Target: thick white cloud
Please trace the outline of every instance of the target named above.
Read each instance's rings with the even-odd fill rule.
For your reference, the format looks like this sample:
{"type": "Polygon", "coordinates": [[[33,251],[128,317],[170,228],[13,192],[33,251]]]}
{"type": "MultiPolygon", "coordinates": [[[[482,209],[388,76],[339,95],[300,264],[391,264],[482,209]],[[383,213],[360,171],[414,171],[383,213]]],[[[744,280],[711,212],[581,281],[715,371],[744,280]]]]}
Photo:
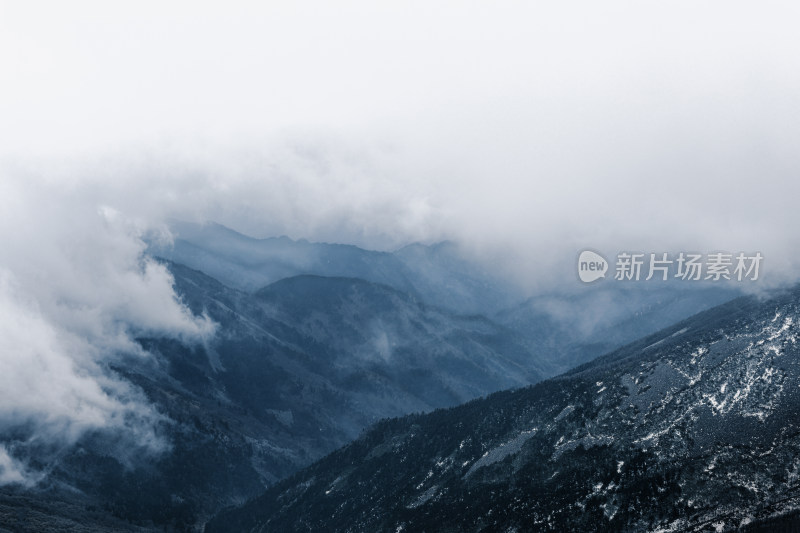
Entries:
{"type": "MultiPolygon", "coordinates": [[[[0,261],[0,433],[31,443],[69,444],[89,430],[109,430],[119,432],[124,445],[156,450],[164,446],[154,432],[153,425],[161,418],[136,389],[109,372],[106,364],[121,356],[148,357],[132,339],[137,335],[175,336],[190,341],[201,341],[213,332],[213,324],[205,318],[193,316],[176,298],[168,270],[143,255],[142,229],[108,207],[99,207],[71,194],[71,188],[29,179],[24,182],[5,176],[0,197],[0,242],[3,250],[0,261]]],[[[0,483],[30,479],[24,468],[11,458],[12,444],[0,451],[0,483]]]]}
{"type": "Polygon", "coordinates": [[[13,483],[17,484],[30,485],[36,480],[37,476],[30,474],[22,463],[9,455],[5,447],[0,444],[0,485],[13,483]]]}

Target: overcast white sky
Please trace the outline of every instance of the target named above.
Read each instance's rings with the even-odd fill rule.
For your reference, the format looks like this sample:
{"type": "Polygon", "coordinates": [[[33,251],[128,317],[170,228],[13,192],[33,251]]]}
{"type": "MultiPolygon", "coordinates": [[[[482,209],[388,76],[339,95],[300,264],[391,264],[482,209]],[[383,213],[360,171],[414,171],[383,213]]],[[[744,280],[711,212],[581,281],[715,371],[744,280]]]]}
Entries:
{"type": "Polygon", "coordinates": [[[48,190],[70,195],[94,214],[98,205],[109,205],[130,217],[153,222],[168,216],[215,220],[256,236],[279,234],[389,248],[414,240],[455,239],[482,250],[515,254],[526,271],[556,269],[584,245],[604,250],[764,250],[773,266],[787,272],[795,244],[800,102],[800,38],[795,28],[800,9],[794,2],[491,2],[11,2],[0,2],[0,159],[5,180],[45,177],[48,190]]]}
{"type": "MultiPolygon", "coordinates": [[[[281,229],[296,236],[335,238],[320,227],[339,217],[375,236],[387,232],[397,239],[439,237],[438,233],[478,232],[484,240],[509,231],[518,239],[547,223],[591,239],[599,229],[586,221],[607,219],[607,231],[623,238],[639,236],[620,211],[643,223],[648,235],[680,223],[686,207],[715,226],[737,223],[733,212],[751,208],[756,219],[765,218],[764,208],[784,208],[795,187],[799,86],[798,6],[786,2],[526,2],[31,2],[2,2],[0,14],[0,151],[6,158],[66,156],[75,164],[95,161],[104,182],[135,189],[148,177],[122,177],[136,167],[161,169],[160,181],[177,180],[176,195],[191,185],[176,179],[183,170],[208,176],[251,199],[250,188],[272,187],[278,165],[287,179],[306,186],[318,180],[335,182],[322,196],[334,205],[319,205],[311,187],[286,190],[299,221],[251,214],[240,229],[263,233],[281,229]],[[404,220],[371,221],[370,204],[394,203],[404,220]],[[486,226],[468,226],[477,215],[489,216],[486,226]]],[[[79,173],[59,160],[61,173],[79,173]]],[[[219,199],[236,206],[240,196],[219,199]]]]}
{"type": "MultiPolygon", "coordinates": [[[[120,352],[137,352],[131,337],[143,331],[203,340],[214,328],[203,319],[189,316],[172,293],[166,270],[143,261],[141,235],[168,217],[217,221],[254,236],[281,235],[390,249],[413,240],[457,239],[538,291],[565,279],[573,283],[576,251],[587,246],[603,251],[762,251],[765,277],[796,280],[800,189],[800,5],[795,2],[676,1],[530,2],[390,2],[0,1],[0,428],[33,420],[36,435],[71,441],[88,428],[113,427],[156,416],[134,391],[102,370],[102,361],[120,352]]],[[[0,442],[0,484],[30,475],[0,442]]],[[[143,425],[129,429],[136,444],[157,449],[157,438],[143,425]]]]}

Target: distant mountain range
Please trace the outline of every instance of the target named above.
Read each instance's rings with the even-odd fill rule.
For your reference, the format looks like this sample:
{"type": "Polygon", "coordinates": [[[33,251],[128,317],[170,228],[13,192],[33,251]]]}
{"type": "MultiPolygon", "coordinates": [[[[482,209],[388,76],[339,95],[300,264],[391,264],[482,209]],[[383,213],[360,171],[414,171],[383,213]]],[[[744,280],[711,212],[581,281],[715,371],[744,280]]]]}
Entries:
{"type": "Polygon", "coordinates": [[[466,314],[480,314],[489,315],[506,308],[521,300],[513,284],[486,270],[463,254],[456,244],[445,242],[430,246],[411,244],[393,253],[367,250],[352,245],[317,243],[280,237],[257,239],[246,236],[215,223],[200,224],[172,221],[169,228],[176,237],[168,246],[154,241],[150,243],[150,253],[201,271],[230,287],[252,293],[279,280],[300,275],[356,278],[389,286],[414,296],[424,302],[466,314]]]}
{"type": "Polygon", "coordinates": [[[800,288],[766,301],[744,297],[692,317],[557,377],[517,391],[502,392],[453,408],[380,422],[361,438],[268,490],[264,495],[215,519],[205,531],[558,531],[726,531],[741,528],[752,531],[792,531],[800,524],[800,288]]]}
{"type": "Polygon", "coordinates": [[[640,338],[658,331],[694,314],[731,300],[741,295],[729,286],[702,285],[694,286],[673,282],[669,283],[609,284],[583,287],[581,292],[543,294],[531,298],[515,306],[495,314],[493,319],[526,338],[556,371],[552,375],[566,371],[640,338]]]}
{"type": "MultiPolygon", "coordinates": [[[[218,326],[216,337],[201,345],[160,338],[138,338],[139,343],[152,357],[119,359],[108,369],[140,390],[165,418],[157,431],[170,445],[163,454],[136,461],[114,456],[113,434],[88,433],[77,444],[40,457],[35,445],[5,434],[3,442],[48,475],[32,489],[10,484],[0,487],[0,531],[198,531],[221,509],[241,505],[334,451],[294,481],[317,469],[333,472],[340,459],[379,433],[405,427],[408,420],[433,421],[454,437],[474,430],[490,446],[499,446],[520,425],[515,411],[484,412],[479,398],[504,389],[523,389],[482,400],[492,406],[505,397],[524,398],[546,391],[533,409],[543,424],[556,408],[546,402],[564,402],[583,389],[553,388],[553,383],[573,383],[572,378],[558,378],[533,389],[525,388],[734,296],[732,290],[696,287],[691,292],[677,285],[629,286],[611,284],[526,298],[509,282],[468,259],[455,244],[411,245],[392,253],[371,251],[347,245],[310,243],[286,238],[252,239],[215,224],[197,225],[175,222],[173,246],[150,243],[149,253],[163,260],[173,274],[176,293],[194,314],[207,314],[218,326]],[[486,420],[459,419],[459,409],[479,409],[486,420]],[[431,411],[430,418],[386,419],[431,411]],[[451,412],[436,410],[471,402],[451,412]]],[[[303,529],[275,509],[269,498],[294,482],[284,481],[258,500],[215,521],[214,526],[279,524],[303,529]]],[[[361,490],[384,478],[370,478],[374,463],[353,455],[352,469],[363,468],[361,490]]],[[[296,516],[322,521],[321,500],[300,500],[311,514],[296,508],[296,516]]],[[[354,486],[347,486],[354,512],[371,513],[354,486]]],[[[394,465],[393,443],[373,452],[394,465]]],[[[417,476],[403,464],[396,475],[417,476]]],[[[428,447],[417,452],[426,465],[428,447]]],[[[359,517],[354,526],[373,524],[359,517]]],[[[390,489],[376,485],[376,495],[390,489]]]]}
{"type": "Polygon", "coordinates": [[[230,287],[251,293],[279,280],[301,275],[356,278],[388,286],[412,296],[422,302],[462,315],[481,315],[516,332],[528,341],[531,350],[552,376],[687,317],[741,295],[734,287],[714,284],[670,282],[610,283],[557,289],[528,298],[512,280],[505,279],[497,270],[477,261],[451,241],[432,245],[412,244],[390,253],[367,250],[351,245],[316,243],[284,237],[255,239],[214,223],[198,224],[172,220],[170,228],[175,237],[170,246],[151,242],[150,253],[201,271],[230,287]]]}
{"type": "Polygon", "coordinates": [[[459,316],[390,287],[360,279],[304,275],[281,280],[251,294],[233,289],[196,270],[170,262],[177,293],[195,314],[205,313],[218,324],[218,335],[207,345],[187,345],[174,340],[142,337],[138,342],[155,357],[121,361],[112,370],[138,387],[169,421],[160,430],[172,445],[172,451],[134,468],[108,454],[109,445],[101,435],[89,435],[57,458],[46,481],[29,492],[10,487],[0,488],[0,519],[4,501],[13,517],[26,508],[42,508],[34,527],[28,523],[31,513],[9,522],[20,530],[59,531],[71,523],[81,523],[73,495],[79,495],[77,508],[102,509],[121,523],[139,527],[198,528],[216,510],[260,494],[265,487],[356,438],[365,428],[383,418],[451,406],[495,391],[538,381],[553,370],[541,366],[521,336],[481,316],[459,316]]]}

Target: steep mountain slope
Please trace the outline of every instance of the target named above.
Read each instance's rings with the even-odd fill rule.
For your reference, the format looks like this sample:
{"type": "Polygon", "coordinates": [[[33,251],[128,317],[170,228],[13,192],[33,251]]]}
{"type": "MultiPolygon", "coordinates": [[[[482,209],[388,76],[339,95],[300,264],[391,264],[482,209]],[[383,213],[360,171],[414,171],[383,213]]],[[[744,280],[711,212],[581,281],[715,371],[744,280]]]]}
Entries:
{"type": "Polygon", "coordinates": [[[354,437],[366,424],[392,413],[422,412],[443,405],[451,405],[503,388],[541,380],[537,360],[511,332],[480,317],[459,317],[421,303],[413,297],[385,286],[356,279],[303,276],[283,280],[250,295],[215,284],[202,274],[176,265],[172,270],[179,274],[178,287],[188,306],[196,312],[208,312],[220,325],[220,334],[213,348],[220,366],[214,378],[223,380],[228,394],[235,394],[240,402],[255,408],[263,402],[264,390],[283,390],[288,374],[299,387],[314,384],[321,390],[333,390],[337,399],[312,398],[308,390],[296,398],[291,395],[277,404],[277,409],[333,409],[338,406],[342,412],[326,414],[338,429],[354,437]],[[258,370],[269,361],[269,371],[258,370]]]}
{"type": "Polygon", "coordinates": [[[561,376],[521,390],[503,392],[451,409],[380,422],[356,441],[279,484],[241,508],[223,513],[209,525],[206,531],[722,531],[745,526],[760,530],[796,520],[800,502],[800,334],[800,288],[766,301],[743,298],[706,311],[561,376]]]}
{"type": "MultiPolygon", "coordinates": [[[[499,383],[530,383],[553,371],[529,350],[518,335],[480,316],[456,316],[425,304],[411,296],[386,287],[350,278],[324,278],[312,276],[300,276],[278,282],[256,293],[256,297],[269,317],[297,329],[333,354],[331,375],[347,380],[367,378],[380,396],[393,396],[395,389],[417,390],[425,411],[434,405],[450,404],[462,398],[473,398],[495,389],[499,383]]],[[[398,410],[410,411],[398,403],[398,410]]]]}
{"type": "Polygon", "coordinates": [[[27,492],[8,486],[0,490],[0,514],[6,504],[10,516],[21,513],[14,530],[59,531],[65,523],[80,523],[79,509],[94,509],[109,520],[105,523],[139,527],[198,528],[216,510],[260,494],[266,487],[357,437],[364,428],[382,418],[453,405],[504,388],[523,385],[541,379],[533,357],[511,332],[483,318],[460,317],[426,305],[395,289],[361,280],[307,276],[287,279],[253,294],[236,291],[195,270],[172,263],[177,291],[193,312],[208,314],[219,326],[217,336],[206,345],[188,345],[172,340],[142,337],[139,341],[154,357],[117,360],[113,370],[140,389],[165,417],[157,431],[170,446],[159,455],[125,458],[113,453],[113,434],[89,434],[74,446],[46,458],[47,478],[27,492]],[[41,507],[40,514],[24,514],[25,508],[41,507]],[[52,512],[48,526],[46,509],[52,512]]]}

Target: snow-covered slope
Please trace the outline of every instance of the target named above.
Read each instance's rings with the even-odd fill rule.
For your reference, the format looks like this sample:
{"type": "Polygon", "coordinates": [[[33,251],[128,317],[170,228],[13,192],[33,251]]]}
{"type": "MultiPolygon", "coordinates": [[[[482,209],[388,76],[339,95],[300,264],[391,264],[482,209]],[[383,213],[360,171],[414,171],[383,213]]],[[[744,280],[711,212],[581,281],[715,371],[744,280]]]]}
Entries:
{"type": "Polygon", "coordinates": [[[744,527],[771,527],[794,521],[800,501],[800,289],[768,300],[740,299],[699,314],[557,378],[517,391],[503,392],[452,409],[381,422],[361,438],[269,490],[265,495],[216,519],[207,531],[723,531],[744,527]]]}

